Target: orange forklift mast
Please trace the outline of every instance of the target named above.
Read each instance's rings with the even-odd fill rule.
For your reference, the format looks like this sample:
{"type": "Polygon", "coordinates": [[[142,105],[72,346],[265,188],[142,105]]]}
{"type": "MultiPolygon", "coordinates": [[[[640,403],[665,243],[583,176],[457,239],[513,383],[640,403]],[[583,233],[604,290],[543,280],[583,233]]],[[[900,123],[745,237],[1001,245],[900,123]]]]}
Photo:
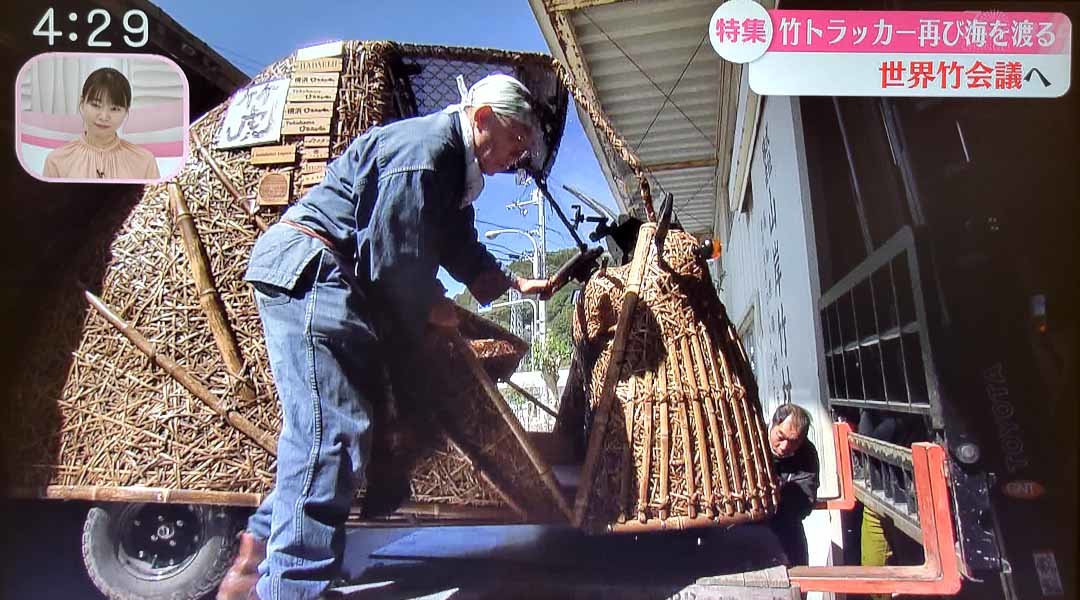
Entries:
{"type": "Polygon", "coordinates": [[[789,580],[803,592],[813,591],[862,594],[891,593],[918,595],[955,595],[961,588],[960,562],[956,553],[945,451],[939,444],[917,443],[910,448],[905,448],[853,433],[850,424],[841,422],[833,425],[839,480],[840,497],[821,500],[815,508],[846,511],[855,508],[856,500],[887,513],[900,528],[920,542],[924,550],[924,563],[916,566],[865,567],[861,566],[794,567],[789,570],[789,580]],[[868,470],[864,471],[867,476],[856,479],[853,475],[853,457],[870,468],[898,467],[913,485],[913,495],[901,500],[889,499],[883,486],[874,486],[868,470]],[[917,529],[912,532],[911,525],[917,523],[917,529]]]}

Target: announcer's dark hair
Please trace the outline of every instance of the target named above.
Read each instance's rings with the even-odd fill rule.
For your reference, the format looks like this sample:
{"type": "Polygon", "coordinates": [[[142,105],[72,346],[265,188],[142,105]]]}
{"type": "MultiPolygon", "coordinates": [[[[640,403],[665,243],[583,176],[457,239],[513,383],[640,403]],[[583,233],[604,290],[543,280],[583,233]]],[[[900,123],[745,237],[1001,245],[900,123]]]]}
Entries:
{"type": "Polygon", "coordinates": [[[81,102],[86,102],[103,99],[115,105],[129,109],[132,101],[132,92],[130,84],[126,77],[118,70],[111,68],[101,68],[94,71],[87,77],[82,89],[81,102]]]}
{"type": "Polygon", "coordinates": [[[771,421],[771,426],[777,426],[784,422],[789,416],[791,417],[800,437],[805,438],[811,423],[811,415],[804,409],[796,404],[788,403],[780,405],[773,414],[771,421]]]}

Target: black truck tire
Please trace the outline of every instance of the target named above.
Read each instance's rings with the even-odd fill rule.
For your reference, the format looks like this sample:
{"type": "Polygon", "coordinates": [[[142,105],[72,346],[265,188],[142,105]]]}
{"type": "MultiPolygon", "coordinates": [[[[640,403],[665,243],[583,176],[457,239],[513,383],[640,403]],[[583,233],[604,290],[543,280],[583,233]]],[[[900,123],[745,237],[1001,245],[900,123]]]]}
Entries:
{"type": "Polygon", "coordinates": [[[111,600],[199,600],[212,595],[222,579],[236,551],[237,533],[242,527],[246,513],[236,509],[210,506],[148,503],[116,503],[96,505],[90,509],[83,528],[82,551],[86,569],[95,586],[111,600]]]}

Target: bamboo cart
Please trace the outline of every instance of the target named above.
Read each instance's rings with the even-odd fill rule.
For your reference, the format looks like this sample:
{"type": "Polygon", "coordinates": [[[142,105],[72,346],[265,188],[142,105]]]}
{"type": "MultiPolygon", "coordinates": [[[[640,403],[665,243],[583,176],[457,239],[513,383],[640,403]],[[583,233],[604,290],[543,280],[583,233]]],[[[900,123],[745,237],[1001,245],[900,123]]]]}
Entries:
{"type": "MultiPolygon", "coordinates": [[[[297,199],[354,137],[375,125],[442,109],[458,100],[455,77],[461,73],[470,83],[493,71],[519,77],[537,96],[546,151],[534,171],[546,175],[561,139],[570,91],[634,172],[637,161],[600,113],[583,98],[562,66],[544,55],[376,42],[345,42],[338,56],[300,61],[293,56],[272,64],[232,98],[266,83],[287,80],[331,115],[292,129],[287,120],[277,144],[295,146],[293,157],[264,161],[251,147],[222,148],[220,142],[230,102],[213,109],[191,125],[188,163],[172,181],[125,194],[86,225],[89,243],[71,260],[44,302],[48,306],[11,382],[12,400],[3,408],[4,487],[11,496],[94,500],[84,533],[84,557],[95,584],[113,598],[199,598],[214,589],[234,553],[234,534],[272,486],[279,411],[252,292],[242,278],[251,247],[284,208],[265,201],[271,196],[297,199]]],[[[587,290],[605,289],[617,323],[585,315],[576,327],[582,376],[569,386],[557,433],[527,435],[495,386],[513,372],[528,346],[507,331],[464,310],[459,335],[431,334],[422,352],[401,351],[384,379],[392,401],[376,407],[374,450],[365,488],[357,495],[352,525],[538,523],[573,523],[590,531],[609,532],[726,524],[763,518],[773,511],[775,488],[767,461],[756,392],[737,341],[703,269],[694,267],[695,296],[713,298],[700,307],[647,292],[658,284],[669,290],[680,279],[662,276],[663,266],[689,257],[693,239],[673,229],[666,249],[654,243],[656,224],[646,224],[634,263],[598,273],[587,290]],[[693,336],[673,337],[682,355],[665,352],[664,373],[624,355],[643,357],[637,296],[652,315],[662,303],[706,312],[693,336]],[[587,474],[575,500],[557,480],[550,464],[568,461],[564,446],[578,435],[591,435],[588,456],[571,456],[587,474]],[[648,406],[647,426],[635,431],[633,406],[648,406]],[[592,422],[589,432],[574,426],[587,414],[592,422]],[[607,286],[619,268],[626,282],[607,286]]],[[[643,176],[644,208],[652,210],[643,176]]]]}

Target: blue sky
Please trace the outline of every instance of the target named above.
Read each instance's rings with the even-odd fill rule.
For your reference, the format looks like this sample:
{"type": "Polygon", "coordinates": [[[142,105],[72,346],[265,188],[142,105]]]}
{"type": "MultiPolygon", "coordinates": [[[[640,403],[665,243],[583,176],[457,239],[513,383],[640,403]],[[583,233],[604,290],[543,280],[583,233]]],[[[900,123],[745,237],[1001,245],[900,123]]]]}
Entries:
{"type": "MultiPolygon", "coordinates": [[[[468,0],[449,2],[403,0],[395,2],[329,0],[301,2],[277,0],[155,0],[160,8],[247,74],[253,74],[298,48],[330,40],[347,39],[381,40],[549,52],[527,0],[468,0]]],[[[561,190],[561,183],[570,183],[615,210],[615,204],[575,112],[570,110],[566,131],[550,180],[552,192],[566,213],[576,200],[561,190]]],[[[477,227],[480,233],[500,226],[527,229],[536,228],[535,207],[525,217],[517,210],[508,210],[504,205],[524,196],[525,188],[517,186],[512,175],[500,175],[487,179],[485,190],[477,202],[477,227]]],[[[528,239],[519,235],[501,235],[490,248],[504,261],[507,252],[523,252],[532,248],[528,239]]],[[[552,211],[548,211],[548,250],[572,246],[572,240],[552,211]]],[[[440,277],[451,296],[461,291],[462,286],[444,274],[440,277]]]]}

